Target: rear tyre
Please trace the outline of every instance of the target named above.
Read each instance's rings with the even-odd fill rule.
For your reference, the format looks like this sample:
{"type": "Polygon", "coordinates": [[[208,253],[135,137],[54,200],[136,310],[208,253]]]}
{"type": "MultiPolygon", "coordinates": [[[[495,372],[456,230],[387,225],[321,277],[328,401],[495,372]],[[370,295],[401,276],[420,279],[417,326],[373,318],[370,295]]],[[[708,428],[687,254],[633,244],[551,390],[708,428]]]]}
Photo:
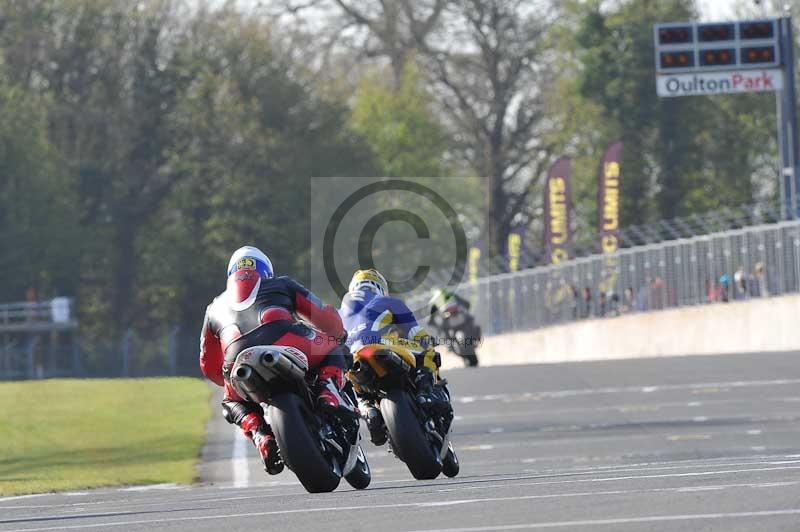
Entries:
{"type": "Polygon", "coordinates": [[[381,400],[380,406],[386,425],[392,447],[396,453],[406,464],[414,478],[418,480],[435,479],[441,471],[442,465],[437,456],[434,452],[421,424],[413,409],[409,395],[403,389],[397,389],[389,392],[386,398],[381,400]]]}
{"type": "Polygon", "coordinates": [[[360,445],[358,447],[358,458],[354,468],[345,478],[348,483],[354,488],[358,490],[362,490],[368,487],[371,481],[371,472],[366,458],[360,445]]]}
{"type": "Polygon", "coordinates": [[[311,493],[330,492],[336,489],[340,481],[340,477],[333,469],[331,462],[322,452],[321,443],[316,435],[312,433],[306,420],[308,414],[301,404],[300,398],[293,394],[282,394],[273,398],[269,413],[272,428],[280,450],[281,456],[286,464],[296,475],[307,491],[311,493]]]}
{"type": "Polygon", "coordinates": [[[473,354],[468,354],[464,355],[463,359],[467,367],[477,367],[479,364],[478,358],[476,354],[472,353],[473,354]]]}

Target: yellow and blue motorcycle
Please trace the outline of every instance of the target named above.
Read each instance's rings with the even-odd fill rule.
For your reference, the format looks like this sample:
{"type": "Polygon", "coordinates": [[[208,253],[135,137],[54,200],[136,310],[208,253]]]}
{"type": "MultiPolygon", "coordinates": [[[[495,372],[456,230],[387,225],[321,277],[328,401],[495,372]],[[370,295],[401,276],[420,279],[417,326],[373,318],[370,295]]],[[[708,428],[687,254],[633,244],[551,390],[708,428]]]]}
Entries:
{"type": "MultiPolygon", "coordinates": [[[[383,416],[392,452],[405,463],[412,475],[419,480],[436,478],[440,473],[452,478],[458,474],[460,466],[450,438],[450,433],[453,417],[452,409],[442,412],[420,406],[415,400],[417,392],[413,377],[416,360],[410,346],[396,340],[385,344],[353,345],[353,364],[348,376],[359,396],[377,403],[383,416]]],[[[446,380],[439,383],[446,391],[446,380]]]]}

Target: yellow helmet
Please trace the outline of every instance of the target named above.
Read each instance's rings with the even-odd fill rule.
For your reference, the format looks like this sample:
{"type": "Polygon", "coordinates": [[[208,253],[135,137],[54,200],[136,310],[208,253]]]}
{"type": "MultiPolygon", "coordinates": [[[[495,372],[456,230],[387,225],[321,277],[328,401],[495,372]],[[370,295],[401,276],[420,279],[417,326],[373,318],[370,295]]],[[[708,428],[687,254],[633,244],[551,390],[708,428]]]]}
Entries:
{"type": "Polygon", "coordinates": [[[364,290],[369,290],[383,296],[388,295],[388,284],[385,278],[376,269],[368,269],[364,270],[357,270],[354,274],[348,288],[349,292],[364,290]]]}

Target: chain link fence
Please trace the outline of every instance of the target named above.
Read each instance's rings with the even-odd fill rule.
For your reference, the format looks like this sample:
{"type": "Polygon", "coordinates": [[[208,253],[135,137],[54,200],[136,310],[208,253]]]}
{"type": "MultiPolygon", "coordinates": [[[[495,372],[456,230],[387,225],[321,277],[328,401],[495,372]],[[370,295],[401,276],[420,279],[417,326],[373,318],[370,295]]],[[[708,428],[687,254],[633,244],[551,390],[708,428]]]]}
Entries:
{"type": "MultiPolygon", "coordinates": [[[[792,221],[741,229],[625,249],[609,255],[596,255],[556,265],[485,277],[459,287],[458,293],[470,301],[477,321],[487,335],[532,329],[589,318],[608,318],[624,314],[693,305],[710,304],[800,292],[800,222],[792,221]]],[[[420,308],[426,296],[421,295],[412,302],[412,308],[420,308]]]]}
{"type": "Polygon", "coordinates": [[[66,377],[90,378],[172,376],[179,375],[200,376],[197,360],[199,337],[197,331],[185,331],[176,326],[166,326],[159,330],[149,330],[145,333],[132,329],[128,330],[119,342],[98,340],[90,343],[82,341],[77,331],[26,332],[21,334],[0,333],[0,380],[34,379],[66,377]]]}
{"type": "MultiPolygon", "coordinates": [[[[594,255],[560,264],[485,277],[459,287],[458,293],[470,301],[477,321],[487,335],[532,329],[590,318],[612,318],[619,315],[692,305],[713,304],[800,292],[800,220],[744,228],[623,249],[612,255],[594,255]]],[[[35,334],[13,335],[0,327],[0,380],[59,377],[134,377],[164,375],[198,375],[197,355],[198,343],[197,331],[185,331],[175,326],[165,326],[160,330],[141,333],[131,329],[121,341],[86,345],[73,330],[39,332],[35,334]]],[[[424,308],[429,296],[426,292],[409,301],[411,308],[424,308]]],[[[0,323],[7,325],[14,320],[10,309],[0,323]]]]}

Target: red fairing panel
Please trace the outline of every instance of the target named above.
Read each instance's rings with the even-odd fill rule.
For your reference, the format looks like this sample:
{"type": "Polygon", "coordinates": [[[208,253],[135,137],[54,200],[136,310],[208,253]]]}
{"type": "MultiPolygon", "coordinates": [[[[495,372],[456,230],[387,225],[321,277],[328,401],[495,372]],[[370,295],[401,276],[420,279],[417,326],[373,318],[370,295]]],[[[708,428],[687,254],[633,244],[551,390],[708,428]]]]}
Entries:
{"type": "Polygon", "coordinates": [[[307,357],[310,368],[318,368],[326,358],[329,353],[338,347],[338,342],[331,342],[320,333],[315,334],[315,336],[310,338],[292,333],[287,333],[275,341],[273,345],[295,347],[302,351],[307,357]]]}
{"type": "Polygon", "coordinates": [[[337,339],[341,338],[344,334],[344,328],[340,317],[336,309],[330,305],[320,306],[312,300],[298,292],[295,298],[296,309],[299,314],[325,333],[337,339]]]}

